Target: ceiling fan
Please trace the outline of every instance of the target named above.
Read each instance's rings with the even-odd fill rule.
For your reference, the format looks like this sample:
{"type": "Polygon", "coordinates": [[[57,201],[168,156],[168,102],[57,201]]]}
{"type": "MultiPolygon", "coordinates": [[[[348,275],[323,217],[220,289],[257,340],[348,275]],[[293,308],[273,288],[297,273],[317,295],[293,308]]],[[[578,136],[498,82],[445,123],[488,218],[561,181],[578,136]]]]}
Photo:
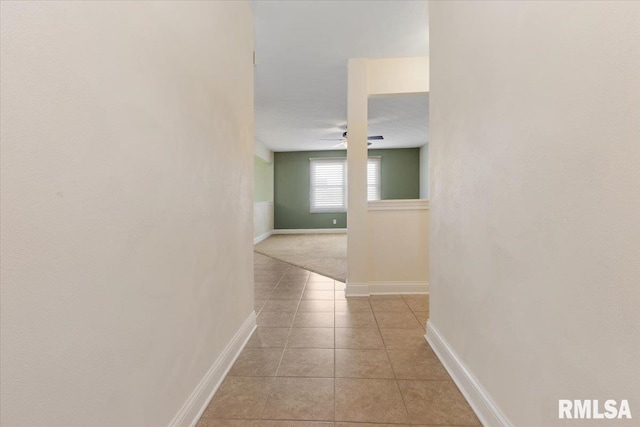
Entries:
{"type": "MultiPolygon", "coordinates": [[[[343,131],[342,138],[337,138],[323,139],[321,140],[325,140],[342,141],[337,144],[332,147],[337,147],[341,145],[344,145],[346,149],[348,143],[347,136],[347,131],[343,131]]],[[[373,145],[371,141],[376,140],[382,140],[385,138],[381,135],[375,135],[373,136],[368,136],[367,139],[367,146],[373,145]]]]}

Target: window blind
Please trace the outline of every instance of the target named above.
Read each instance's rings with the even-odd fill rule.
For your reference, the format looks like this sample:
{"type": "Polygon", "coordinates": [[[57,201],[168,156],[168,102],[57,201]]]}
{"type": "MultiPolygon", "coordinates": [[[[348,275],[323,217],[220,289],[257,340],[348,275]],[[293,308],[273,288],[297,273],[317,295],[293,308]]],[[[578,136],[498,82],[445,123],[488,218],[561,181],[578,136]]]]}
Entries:
{"type": "Polygon", "coordinates": [[[381,158],[379,157],[369,157],[367,165],[367,197],[368,201],[379,200],[381,199],[381,178],[380,174],[381,158]]]}
{"type": "Polygon", "coordinates": [[[310,159],[310,208],[311,212],[345,212],[347,208],[347,184],[346,159],[342,158],[319,158],[317,159],[310,159]]]}
{"type": "MultiPolygon", "coordinates": [[[[314,213],[323,212],[346,212],[347,208],[347,165],[346,158],[312,158],[310,161],[310,212],[314,213]]],[[[369,157],[367,165],[367,200],[381,200],[381,179],[380,175],[381,165],[381,157],[369,157]]]]}

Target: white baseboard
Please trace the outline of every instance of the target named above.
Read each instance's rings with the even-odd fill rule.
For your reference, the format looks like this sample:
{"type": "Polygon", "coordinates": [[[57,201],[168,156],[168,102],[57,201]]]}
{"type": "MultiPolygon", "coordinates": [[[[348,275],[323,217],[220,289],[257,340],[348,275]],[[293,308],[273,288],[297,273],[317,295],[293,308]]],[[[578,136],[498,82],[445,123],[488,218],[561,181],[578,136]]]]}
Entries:
{"type": "Polygon", "coordinates": [[[169,425],[169,427],[191,427],[195,426],[230,369],[256,328],[256,315],[253,311],[250,316],[247,318],[218,358],[204,376],[196,388],[169,425]]]}
{"type": "Polygon", "coordinates": [[[400,294],[429,294],[429,282],[414,281],[406,282],[369,282],[369,291],[371,295],[400,294]]]}
{"type": "Polygon", "coordinates": [[[347,233],[347,228],[323,228],[321,229],[279,229],[273,230],[273,234],[342,234],[347,233]]]}
{"type": "Polygon", "coordinates": [[[429,320],[427,323],[427,330],[425,338],[428,342],[468,402],[481,422],[483,426],[494,427],[511,427],[512,425],[500,410],[487,393],[456,354],[447,342],[429,320]]]}
{"type": "Polygon", "coordinates": [[[273,234],[273,230],[270,231],[265,233],[259,236],[254,238],[254,245],[264,240],[269,237],[273,234]]]}
{"type": "Polygon", "coordinates": [[[387,295],[410,294],[429,294],[429,282],[412,281],[414,282],[380,282],[358,283],[346,283],[346,295],[349,297],[366,297],[372,295],[387,295]]]}
{"type": "Polygon", "coordinates": [[[345,288],[345,297],[366,297],[370,296],[368,284],[364,284],[350,283],[347,282],[345,288]]]}

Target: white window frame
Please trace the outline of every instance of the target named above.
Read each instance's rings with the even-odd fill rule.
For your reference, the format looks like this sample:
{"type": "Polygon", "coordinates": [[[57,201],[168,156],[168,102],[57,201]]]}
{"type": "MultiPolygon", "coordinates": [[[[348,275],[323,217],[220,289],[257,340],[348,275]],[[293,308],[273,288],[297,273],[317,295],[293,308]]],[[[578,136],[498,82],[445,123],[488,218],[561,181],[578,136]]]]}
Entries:
{"type": "Polygon", "coordinates": [[[310,158],[310,191],[309,195],[310,213],[337,213],[346,212],[347,208],[347,167],[346,158],[339,157],[337,158],[325,157],[327,158],[310,158]],[[342,184],[337,186],[335,185],[328,185],[316,184],[315,167],[322,164],[342,164],[342,184]],[[331,188],[335,188],[337,187],[342,189],[342,194],[343,204],[326,207],[319,207],[315,205],[316,195],[316,188],[320,187],[331,188]]]}
{"type": "MultiPolygon", "coordinates": [[[[348,195],[347,161],[346,157],[328,157],[324,158],[310,158],[310,183],[309,204],[311,213],[341,213],[347,211],[348,195]],[[344,202],[342,205],[337,204],[329,207],[319,207],[314,204],[317,187],[337,187],[334,185],[329,185],[323,186],[316,183],[316,179],[314,172],[316,165],[323,164],[340,163],[343,165],[342,174],[342,185],[337,186],[342,189],[342,198],[344,202]]],[[[381,156],[369,156],[367,162],[367,200],[372,201],[381,200],[381,156]],[[372,181],[372,177],[369,173],[372,168],[375,172],[372,181]]]]}

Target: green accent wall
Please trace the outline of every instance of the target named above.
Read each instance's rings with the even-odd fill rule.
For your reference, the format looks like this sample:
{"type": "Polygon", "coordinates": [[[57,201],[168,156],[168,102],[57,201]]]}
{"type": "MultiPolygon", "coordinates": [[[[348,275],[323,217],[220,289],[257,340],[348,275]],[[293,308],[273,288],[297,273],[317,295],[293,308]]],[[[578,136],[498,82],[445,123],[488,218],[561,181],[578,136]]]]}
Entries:
{"type": "Polygon", "coordinates": [[[274,201],[274,164],[266,161],[257,156],[254,156],[254,201],[274,201]]]}
{"type": "Polygon", "coordinates": [[[369,150],[369,156],[381,156],[381,200],[404,199],[418,199],[420,194],[420,148],[410,148],[406,149],[369,150]]]}
{"type": "MultiPolygon", "coordinates": [[[[310,158],[329,157],[346,157],[346,150],[328,151],[280,152],[274,153],[274,221],[275,229],[305,229],[328,228],[347,228],[347,213],[310,213],[309,197],[310,185],[310,158]],[[337,225],[331,222],[336,219],[337,225]]],[[[394,199],[418,199],[420,192],[420,148],[369,150],[369,156],[381,156],[381,194],[383,200],[394,199]]]]}

